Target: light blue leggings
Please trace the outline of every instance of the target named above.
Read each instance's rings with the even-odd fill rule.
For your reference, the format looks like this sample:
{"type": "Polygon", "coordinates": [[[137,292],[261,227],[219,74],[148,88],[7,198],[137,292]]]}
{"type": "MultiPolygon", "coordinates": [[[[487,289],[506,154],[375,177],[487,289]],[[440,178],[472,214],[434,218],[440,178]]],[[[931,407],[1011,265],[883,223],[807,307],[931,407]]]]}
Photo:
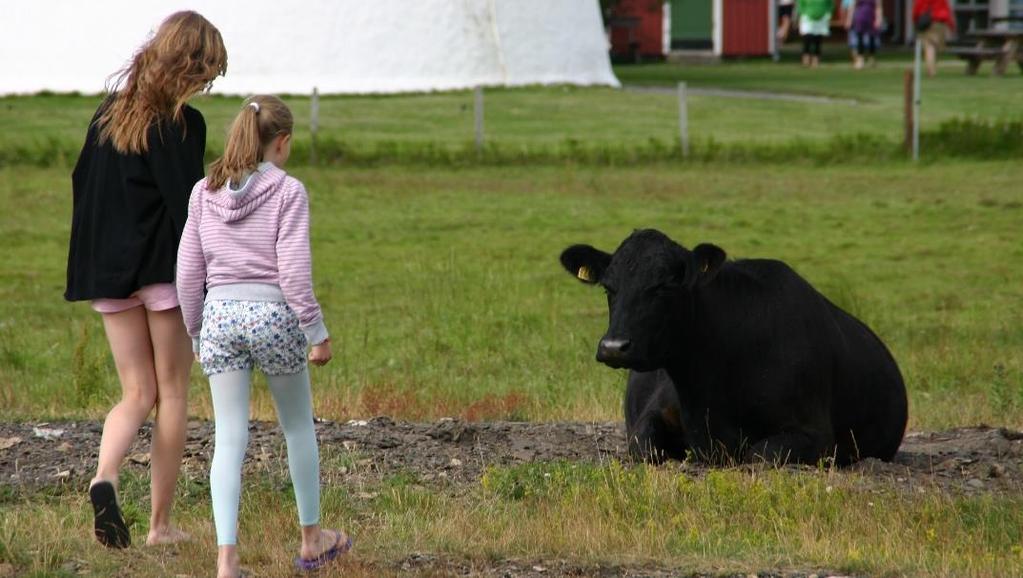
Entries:
{"type": "MultiPolygon", "coordinates": [[[[215,446],[210,475],[212,502],[218,545],[235,545],[237,541],[238,515],[241,487],[241,472],[248,439],[250,385],[251,373],[248,369],[209,375],[215,418],[215,446]]],[[[279,420],[286,438],[289,469],[297,502],[300,525],[307,526],[319,523],[319,456],[313,421],[310,381],[307,368],[296,374],[266,377],[276,405],[279,420]]]]}

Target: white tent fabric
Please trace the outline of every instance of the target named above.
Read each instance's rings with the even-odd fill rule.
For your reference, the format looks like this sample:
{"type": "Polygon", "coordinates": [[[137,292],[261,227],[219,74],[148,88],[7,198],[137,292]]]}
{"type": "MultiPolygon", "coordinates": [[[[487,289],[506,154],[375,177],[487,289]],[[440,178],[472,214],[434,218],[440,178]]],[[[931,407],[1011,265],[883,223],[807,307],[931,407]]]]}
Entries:
{"type": "Polygon", "coordinates": [[[321,93],[386,93],[458,89],[476,86],[511,86],[533,84],[619,85],[611,70],[597,0],[297,0],[293,2],[258,0],[194,0],[190,3],[170,0],[35,0],[8,3],[4,8],[5,33],[0,36],[0,94],[46,91],[102,92],[107,77],[122,67],[166,15],[187,8],[203,13],[221,31],[229,54],[228,75],[215,81],[213,91],[226,94],[275,93],[309,93],[316,86],[321,93]]]}

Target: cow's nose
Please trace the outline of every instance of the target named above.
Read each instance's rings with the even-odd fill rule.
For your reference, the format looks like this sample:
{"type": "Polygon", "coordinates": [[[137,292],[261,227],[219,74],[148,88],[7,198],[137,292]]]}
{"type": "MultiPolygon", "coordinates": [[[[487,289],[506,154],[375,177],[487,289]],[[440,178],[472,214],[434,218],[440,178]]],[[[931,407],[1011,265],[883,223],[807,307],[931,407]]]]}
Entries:
{"type": "Polygon", "coordinates": [[[604,338],[599,342],[597,356],[597,360],[604,363],[616,361],[620,360],[625,357],[631,345],[631,341],[627,339],[616,339],[604,338]]]}

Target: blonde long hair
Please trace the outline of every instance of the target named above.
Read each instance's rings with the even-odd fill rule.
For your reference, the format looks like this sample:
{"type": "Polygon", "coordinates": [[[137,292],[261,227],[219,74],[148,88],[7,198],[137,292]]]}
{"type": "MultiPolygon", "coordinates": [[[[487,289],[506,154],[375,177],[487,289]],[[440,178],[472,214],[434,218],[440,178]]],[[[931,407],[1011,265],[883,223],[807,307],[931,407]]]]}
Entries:
{"type": "Polygon", "coordinates": [[[253,171],[263,159],[263,151],[277,136],[293,134],[293,116],[286,104],[278,97],[270,95],[256,95],[247,99],[230,127],[225,144],[224,154],[210,165],[206,188],[212,191],[219,189],[229,182],[240,182],[244,173],[253,171]]]}
{"type": "Polygon", "coordinates": [[[112,93],[112,100],[96,121],[100,129],[99,142],[112,141],[114,148],[122,153],[140,153],[148,150],[148,130],[153,124],[168,119],[179,124],[183,123],[183,108],[188,99],[208,86],[219,75],[226,74],[227,55],[220,32],[204,17],[193,11],[181,11],[173,14],[164,21],[152,38],[141,47],[127,66],[112,76],[113,82],[108,91],[112,93]]]}

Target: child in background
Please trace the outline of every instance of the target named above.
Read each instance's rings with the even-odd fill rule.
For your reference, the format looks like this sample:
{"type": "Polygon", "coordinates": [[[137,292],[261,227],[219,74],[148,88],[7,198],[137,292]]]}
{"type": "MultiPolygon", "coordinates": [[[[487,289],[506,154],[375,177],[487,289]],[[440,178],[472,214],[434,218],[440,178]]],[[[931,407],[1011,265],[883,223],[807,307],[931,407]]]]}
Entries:
{"type": "Polygon", "coordinates": [[[106,416],[99,448],[97,471],[88,489],[94,512],[94,533],[99,542],[111,548],[127,548],[132,540],[116,496],[120,467],[143,422],[155,408],[151,453],[151,515],[146,545],[174,543],[189,537],[171,525],[171,510],[186,439],[188,389],[192,357],[173,282],[178,244],[185,223],[191,187],[203,176],[206,127],[202,114],[185,103],[226,71],[227,56],[220,32],[199,13],[184,11],[170,15],[116,78],[110,94],[95,113],[72,175],[73,205],[65,298],[70,301],[90,300],[93,309],[100,313],[122,388],[122,397],[106,416]]]}
{"type": "Polygon", "coordinates": [[[819,66],[823,38],[830,34],[830,24],[833,7],[833,0],[797,0],[797,10],[800,19],[799,26],[800,33],[803,38],[803,45],[802,62],[803,66],[815,68],[819,66]]]}
{"type": "Polygon", "coordinates": [[[194,186],[178,255],[177,288],[185,323],[204,371],[209,378],[215,417],[215,448],[210,474],[211,496],[218,543],[218,577],[238,577],[237,531],[242,467],[248,436],[250,372],[257,366],[266,375],[287,444],[289,467],[298,509],[303,544],[295,565],[302,570],[316,569],[351,549],[351,539],[341,531],[321,530],[319,523],[319,458],[313,418],[306,349],[311,344],[308,361],[320,366],[332,359],[328,335],[312,286],[307,193],[301,183],[281,170],[290,156],[293,117],[284,103],[274,96],[255,96],[247,100],[231,126],[223,156],[211,165],[209,175],[194,186]]]}
{"type": "Polygon", "coordinates": [[[882,3],[878,0],[849,0],[849,6],[846,11],[845,26],[849,33],[850,45],[854,51],[854,69],[862,69],[866,63],[873,66],[875,62],[876,51],[879,44],[879,36],[883,20],[882,3]]]}

